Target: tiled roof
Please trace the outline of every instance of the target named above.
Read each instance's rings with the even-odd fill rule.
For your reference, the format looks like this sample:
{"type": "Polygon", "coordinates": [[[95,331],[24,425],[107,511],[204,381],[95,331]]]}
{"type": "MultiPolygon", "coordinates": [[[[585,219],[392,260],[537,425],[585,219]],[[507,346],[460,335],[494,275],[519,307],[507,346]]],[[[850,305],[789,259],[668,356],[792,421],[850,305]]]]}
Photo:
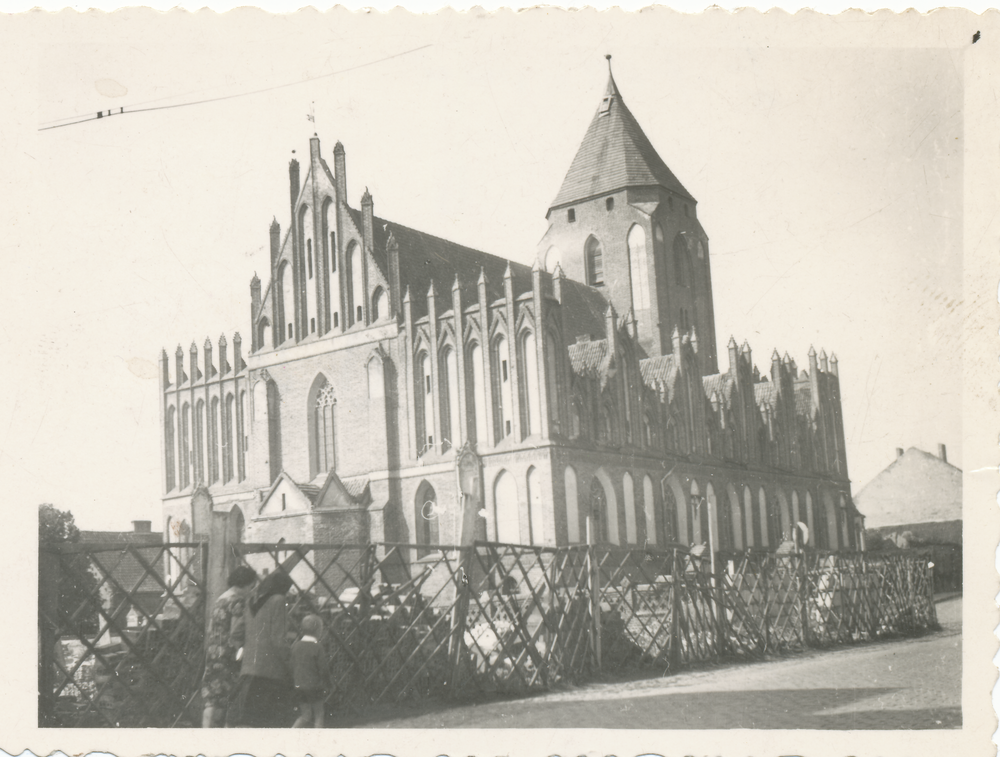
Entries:
{"type": "MultiPolygon", "coordinates": [[[[409,287],[413,319],[418,319],[427,313],[426,295],[433,279],[438,298],[438,314],[451,309],[451,289],[457,274],[463,303],[466,307],[478,301],[478,283],[481,273],[485,273],[488,304],[504,296],[504,274],[510,265],[514,296],[532,291],[531,268],[523,264],[465,246],[376,217],[374,221],[374,259],[388,281],[388,264],[386,246],[390,233],[399,246],[400,286],[403,293],[409,287]]],[[[599,290],[564,277],[561,285],[563,310],[566,314],[564,339],[568,342],[580,334],[603,334],[607,300],[599,290]]],[[[542,271],[542,291],[552,293],[552,275],[542,271]]],[[[362,211],[349,209],[356,224],[362,226],[362,211]]]]}
{"type": "Polygon", "coordinates": [[[720,400],[724,406],[729,406],[733,387],[733,381],[728,373],[705,376],[702,378],[706,398],[711,399],[713,393],[717,393],[720,400]]]}
{"type": "Polygon", "coordinates": [[[360,476],[341,480],[343,485],[350,496],[354,499],[360,501],[369,485],[369,477],[360,476]]]}
{"type": "Polygon", "coordinates": [[[644,382],[647,386],[657,389],[662,385],[666,388],[668,402],[672,401],[674,394],[676,378],[678,374],[677,362],[673,353],[656,357],[641,359],[640,364],[640,371],[644,382]]]}
{"type": "Polygon", "coordinates": [[[625,104],[612,77],[609,77],[605,100],[593,118],[552,206],[556,207],[627,187],[659,185],[690,199],[694,199],[662,160],[625,104]],[[604,103],[610,97],[610,107],[604,113],[604,103]]]}
{"type": "Polygon", "coordinates": [[[773,408],[775,405],[777,395],[775,385],[769,381],[762,381],[754,385],[755,397],[755,401],[758,407],[763,404],[773,408]]]}
{"type": "Polygon", "coordinates": [[[309,484],[296,484],[300,490],[308,499],[314,505],[321,490],[320,486],[309,484]]]}
{"type": "Polygon", "coordinates": [[[573,372],[580,376],[590,378],[598,378],[602,389],[607,381],[611,360],[611,356],[606,339],[577,342],[569,346],[568,351],[573,372]]]}

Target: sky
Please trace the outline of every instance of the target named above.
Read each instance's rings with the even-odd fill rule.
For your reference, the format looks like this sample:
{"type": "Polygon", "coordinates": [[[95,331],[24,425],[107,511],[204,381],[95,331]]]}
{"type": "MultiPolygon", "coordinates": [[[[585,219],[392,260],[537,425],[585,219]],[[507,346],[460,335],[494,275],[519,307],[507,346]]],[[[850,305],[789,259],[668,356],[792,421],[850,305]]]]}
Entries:
{"type": "Polygon", "coordinates": [[[159,413],[156,363],[159,353],[240,331],[249,348],[249,281],[256,271],[266,281],[269,223],[288,224],[288,160],[306,153],[314,130],[329,163],[338,138],[346,146],[348,198],[355,208],[367,187],[379,216],[529,264],[547,227],[544,217],[605,89],[609,52],[621,95],[666,163],[698,201],[698,216],[709,237],[718,342],[749,340],[757,366],[767,372],[774,347],[805,366],[810,345],[839,357],[849,475],[855,492],[895,458],[895,447],[947,445],[949,461],[962,467],[961,407],[963,68],[959,46],[966,28],[886,36],[871,23],[843,24],[819,46],[811,24],[775,29],[738,15],[567,13],[544,9],[520,14],[301,14],[273,18],[256,12],[156,16],[138,10],[125,19],[83,15],[25,28],[23,46],[9,45],[0,60],[23,87],[0,93],[4,234],[0,245],[8,286],[0,304],[0,344],[7,368],[0,379],[0,472],[21,508],[47,502],[72,511],[84,529],[128,529],[135,518],[160,523],[159,413]],[[105,118],[43,131],[38,128],[109,109],[170,106],[215,98],[222,100],[105,118]]]}

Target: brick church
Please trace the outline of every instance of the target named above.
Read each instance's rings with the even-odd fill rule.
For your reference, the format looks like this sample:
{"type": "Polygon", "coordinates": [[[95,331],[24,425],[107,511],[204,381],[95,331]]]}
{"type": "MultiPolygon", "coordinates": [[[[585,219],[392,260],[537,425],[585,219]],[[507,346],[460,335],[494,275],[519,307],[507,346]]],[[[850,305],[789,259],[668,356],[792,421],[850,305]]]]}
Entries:
{"type": "Polygon", "coordinates": [[[810,349],[804,366],[774,351],[763,374],[754,364],[749,344],[729,339],[719,371],[708,238],[698,219],[697,202],[655,151],[609,76],[608,86],[547,216],[549,224],[532,267],[456,244],[378,217],[367,190],[356,209],[347,202],[345,149],[338,141],[328,164],[317,137],[311,138],[308,163],[290,162],[289,224],[270,226],[270,273],[250,283],[251,340],[248,348],[238,335],[160,357],[164,520],[167,540],[186,540],[197,528],[192,499],[207,495],[215,512],[234,512],[238,537],[249,542],[326,543],[402,542],[433,547],[475,538],[535,545],[564,545],[592,540],[626,547],[679,543],[717,549],[786,548],[808,528],[807,549],[858,549],[863,520],[850,499],[837,361],[810,349]]]}

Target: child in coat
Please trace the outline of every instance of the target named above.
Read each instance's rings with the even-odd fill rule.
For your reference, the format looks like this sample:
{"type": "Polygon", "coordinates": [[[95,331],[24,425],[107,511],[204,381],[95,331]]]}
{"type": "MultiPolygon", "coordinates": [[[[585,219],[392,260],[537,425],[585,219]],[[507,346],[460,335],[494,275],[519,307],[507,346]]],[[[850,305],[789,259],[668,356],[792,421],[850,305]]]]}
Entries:
{"type": "Polygon", "coordinates": [[[324,651],[319,641],[322,631],[322,619],[315,615],[306,615],[301,622],[302,635],[291,647],[292,668],[295,691],[300,713],[292,727],[299,728],[309,727],[322,728],[324,724],[326,688],[329,677],[327,662],[324,651]]]}

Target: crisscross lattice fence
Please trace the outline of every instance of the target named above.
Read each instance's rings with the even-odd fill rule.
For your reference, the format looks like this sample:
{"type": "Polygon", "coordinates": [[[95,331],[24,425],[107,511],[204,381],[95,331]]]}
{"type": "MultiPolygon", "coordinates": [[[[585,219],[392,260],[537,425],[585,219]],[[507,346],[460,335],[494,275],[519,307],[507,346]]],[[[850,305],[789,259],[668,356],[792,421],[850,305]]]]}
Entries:
{"type": "MultiPolygon", "coordinates": [[[[294,626],[309,612],[322,616],[332,676],[330,702],[340,710],[362,713],[370,706],[437,697],[526,693],[562,682],[591,680],[598,671],[664,673],[690,663],[755,657],[810,646],[866,641],[889,635],[915,633],[935,625],[931,572],[925,559],[913,554],[781,554],[753,552],[700,557],[677,545],[658,550],[587,546],[550,547],[481,543],[468,547],[387,544],[353,545],[233,544],[234,556],[262,573],[285,567],[294,580],[288,603],[294,626]]],[[[81,554],[95,582],[88,594],[68,609],[40,596],[40,631],[60,654],[50,655],[40,701],[42,722],[58,725],[194,725],[197,720],[197,691],[203,653],[204,608],[197,590],[207,561],[205,544],[138,547],[80,545],[42,553],[49,570],[79,570],[81,554]],[[125,560],[136,570],[121,570],[125,560]]]]}
{"type": "Polygon", "coordinates": [[[203,670],[204,608],[202,592],[207,544],[200,543],[141,546],[118,543],[42,545],[39,557],[39,681],[41,725],[75,727],[196,725],[201,715],[192,706],[203,670]]]}

